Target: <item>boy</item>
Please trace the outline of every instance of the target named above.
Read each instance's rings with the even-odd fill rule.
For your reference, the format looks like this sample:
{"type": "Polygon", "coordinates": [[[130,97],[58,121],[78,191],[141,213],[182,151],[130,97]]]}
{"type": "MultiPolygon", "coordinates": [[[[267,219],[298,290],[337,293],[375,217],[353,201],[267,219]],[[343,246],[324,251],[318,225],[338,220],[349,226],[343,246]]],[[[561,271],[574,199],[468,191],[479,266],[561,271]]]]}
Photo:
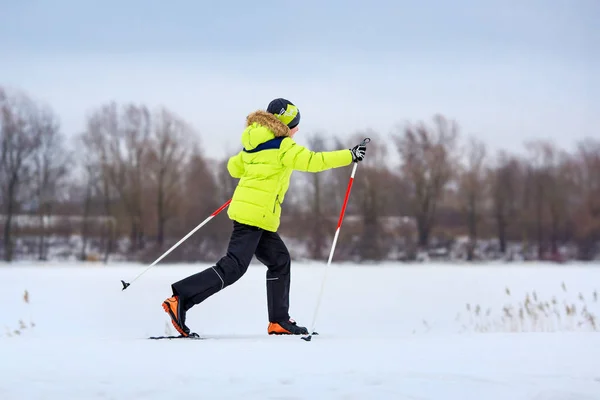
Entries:
{"type": "Polygon", "coordinates": [[[281,207],[288,187],[291,174],[295,170],[315,173],[329,169],[346,166],[363,160],[366,150],[365,145],[357,145],[351,149],[326,152],[313,152],[297,144],[293,139],[300,121],[300,112],[294,104],[287,100],[280,98],[271,101],[266,111],[258,110],[247,116],[245,129],[241,138],[243,149],[229,159],[227,167],[231,176],[240,179],[232,197],[227,216],[233,221],[233,230],[226,254],[213,266],[170,285],[174,295],[163,302],[163,307],[171,319],[173,325],[182,336],[190,336],[190,329],[185,325],[186,312],[192,307],[240,279],[245,273],[254,255],[267,267],[266,280],[268,315],[269,319],[268,334],[308,334],[308,329],[296,324],[289,314],[290,269],[291,263],[289,252],[277,232],[280,223],[281,207]]]}

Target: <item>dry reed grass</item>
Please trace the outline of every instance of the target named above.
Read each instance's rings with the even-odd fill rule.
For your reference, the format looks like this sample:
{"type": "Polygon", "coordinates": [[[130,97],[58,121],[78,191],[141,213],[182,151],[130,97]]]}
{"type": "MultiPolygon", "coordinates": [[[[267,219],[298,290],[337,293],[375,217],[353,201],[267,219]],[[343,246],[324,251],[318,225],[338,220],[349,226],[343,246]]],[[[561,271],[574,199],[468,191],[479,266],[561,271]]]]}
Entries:
{"type": "MultiPolygon", "coordinates": [[[[600,306],[598,299],[598,290],[594,290],[587,299],[583,293],[579,292],[576,297],[577,301],[565,300],[559,301],[556,295],[548,299],[541,299],[535,291],[525,293],[523,300],[515,301],[510,289],[506,286],[505,291],[508,302],[503,306],[499,315],[495,315],[490,307],[484,310],[480,304],[466,304],[467,317],[465,321],[458,313],[456,320],[461,326],[461,331],[492,332],[547,332],[570,331],[587,331],[594,332],[600,330],[600,322],[594,313],[590,311],[596,309],[600,306]]],[[[568,294],[567,287],[563,281],[561,287],[564,294],[568,294]]]]}
{"type": "MultiPolygon", "coordinates": [[[[28,329],[32,329],[36,326],[32,319],[30,314],[29,323],[26,323],[22,318],[18,322],[18,327],[12,329],[6,326],[6,336],[10,337],[23,335],[28,329]]],[[[22,297],[22,301],[28,305],[30,304],[30,294],[26,289],[22,297]]]]}

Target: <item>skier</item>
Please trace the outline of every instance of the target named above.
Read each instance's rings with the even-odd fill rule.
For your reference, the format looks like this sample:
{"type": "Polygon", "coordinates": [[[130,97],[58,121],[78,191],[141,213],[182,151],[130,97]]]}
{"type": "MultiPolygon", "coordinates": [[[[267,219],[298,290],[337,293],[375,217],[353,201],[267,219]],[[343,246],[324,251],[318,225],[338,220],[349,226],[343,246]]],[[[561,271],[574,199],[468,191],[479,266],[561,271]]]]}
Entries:
{"type": "Polygon", "coordinates": [[[291,263],[289,251],[277,232],[280,222],[281,208],[293,170],[316,173],[325,170],[346,166],[363,160],[367,148],[360,144],[351,149],[325,152],[314,152],[296,143],[293,139],[299,128],[300,112],[294,104],[281,97],[270,102],[266,111],[257,110],[246,117],[246,126],[241,137],[243,149],[228,160],[227,168],[231,176],[239,180],[228,209],[228,216],[233,222],[233,229],[226,254],[215,265],[172,284],[172,296],[165,300],[162,305],[178,332],[185,337],[190,336],[190,330],[185,323],[187,311],[191,308],[240,279],[245,274],[253,256],[267,267],[266,278],[267,302],[269,323],[267,334],[309,334],[307,329],[296,324],[289,314],[290,272],[291,263]]]}

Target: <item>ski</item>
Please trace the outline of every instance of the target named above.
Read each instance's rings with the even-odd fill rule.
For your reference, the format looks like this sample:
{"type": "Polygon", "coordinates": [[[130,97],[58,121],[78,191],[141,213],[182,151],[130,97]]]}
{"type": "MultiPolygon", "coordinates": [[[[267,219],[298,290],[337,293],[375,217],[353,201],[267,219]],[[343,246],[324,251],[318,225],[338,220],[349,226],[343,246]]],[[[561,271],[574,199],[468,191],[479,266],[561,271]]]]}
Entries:
{"type": "Polygon", "coordinates": [[[153,340],[162,340],[166,339],[170,340],[177,339],[200,340],[201,340],[205,339],[201,337],[196,333],[192,333],[188,336],[179,335],[177,336],[173,335],[159,336],[154,336],[148,337],[148,339],[153,340]]]}
{"type": "MultiPolygon", "coordinates": [[[[192,333],[188,336],[178,335],[153,336],[151,336],[146,339],[153,340],[175,340],[180,339],[187,340],[200,340],[217,339],[217,337],[202,337],[196,333],[192,333]]],[[[301,338],[310,342],[311,336],[320,335],[316,332],[314,332],[307,337],[303,336],[301,338]]],[[[273,336],[301,336],[301,335],[274,334],[273,334],[273,336]]],[[[221,337],[231,339],[237,337],[221,337]]],[[[250,339],[255,339],[255,337],[251,335],[250,339]]],[[[238,339],[242,339],[245,337],[238,337],[238,339]]]]}

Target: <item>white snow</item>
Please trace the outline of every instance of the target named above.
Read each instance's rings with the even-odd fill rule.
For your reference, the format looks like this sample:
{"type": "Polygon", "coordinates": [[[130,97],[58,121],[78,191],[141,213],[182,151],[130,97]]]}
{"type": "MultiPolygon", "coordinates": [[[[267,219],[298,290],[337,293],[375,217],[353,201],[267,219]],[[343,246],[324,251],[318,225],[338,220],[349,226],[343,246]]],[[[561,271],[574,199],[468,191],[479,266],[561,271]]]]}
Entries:
{"type": "MultiPolygon", "coordinates": [[[[189,311],[188,326],[211,340],[191,341],[150,341],[147,335],[175,334],[160,304],[170,293],[170,283],[209,265],[158,265],[122,291],[120,280],[130,281],[146,267],[129,264],[0,264],[0,400],[69,399],[332,399],[583,400],[600,399],[600,320],[600,265],[499,264],[466,266],[389,264],[358,266],[333,264],[329,271],[316,329],[321,334],[308,343],[297,337],[271,337],[266,334],[265,268],[254,264],[240,281],[189,311]],[[512,306],[515,319],[502,321],[504,306],[512,306]],[[528,292],[532,301],[518,318],[528,292]],[[23,301],[26,290],[29,302],[23,301]]],[[[301,324],[311,325],[324,264],[294,264],[292,275],[291,315],[301,324]]]]}

